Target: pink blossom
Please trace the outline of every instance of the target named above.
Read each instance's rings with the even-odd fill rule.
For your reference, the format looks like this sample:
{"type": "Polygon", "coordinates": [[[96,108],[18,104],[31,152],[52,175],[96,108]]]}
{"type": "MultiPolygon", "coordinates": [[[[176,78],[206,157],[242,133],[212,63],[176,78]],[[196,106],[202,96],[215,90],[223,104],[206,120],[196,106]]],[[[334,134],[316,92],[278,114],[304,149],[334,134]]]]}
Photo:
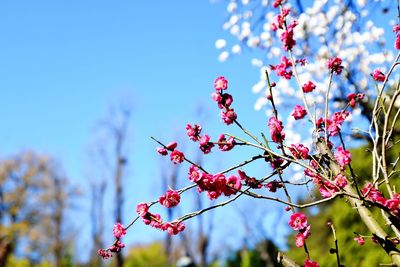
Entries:
{"type": "Polygon", "coordinates": [[[175,235],[181,232],[185,229],[185,226],[183,222],[180,222],[176,223],[167,223],[163,224],[161,228],[163,231],[167,231],[169,235],[175,235]]]}
{"type": "Polygon", "coordinates": [[[330,73],[335,73],[336,75],[340,75],[344,67],[340,64],[342,64],[342,59],[338,57],[333,57],[328,60],[328,69],[332,72],[330,73]]]}
{"type": "Polygon", "coordinates": [[[361,192],[365,198],[366,197],[369,199],[382,205],[386,205],[385,204],[387,200],[384,197],[382,193],[376,188],[372,185],[369,181],[361,191],[361,192]]]}
{"type": "Polygon", "coordinates": [[[100,256],[104,259],[108,259],[112,257],[112,253],[111,253],[107,250],[103,249],[99,249],[97,252],[99,256],[100,256]]]}
{"type": "Polygon", "coordinates": [[[285,134],[283,131],[283,127],[282,122],[275,118],[276,117],[271,117],[269,120],[268,125],[270,129],[270,133],[271,137],[274,142],[282,142],[285,138],[285,134]]]}
{"type": "Polygon", "coordinates": [[[222,134],[219,136],[218,143],[219,149],[222,151],[229,151],[234,147],[236,143],[233,137],[231,136],[230,136],[227,141],[224,134],[222,134]]]}
{"type": "Polygon", "coordinates": [[[244,180],[245,185],[246,185],[254,189],[258,189],[262,188],[262,184],[255,178],[254,177],[250,178],[244,171],[240,170],[238,170],[239,177],[240,177],[243,182],[244,180]]]}
{"type": "Polygon", "coordinates": [[[158,147],[157,149],[157,153],[158,153],[163,156],[167,155],[168,153],[167,149],[163,147],[158,147]]]}
{"type": "Polygon", "coordinates": [[[274,70],[277,76],[278,76],[282,77],[286,79],[291,79],[292,75],[292,70],[288,71],[288,68],[292,67],[292,64],[284,55],[281,60],[281,63],[275,66],[274,65],[270,65],[271,70],[274,70]]]}
{"type": "Polygon", "coordinates": [[[347,186],[348,182],[345,175],[344,175],[340,173],[337,175],[336,176],[334,182],[338,187],[343,189],[343,188],[347,186]]]}
{"type": "Polygon", "coordinates": [[[167,144],[166,148],[171,151],[173,151],[177,146],[177,142],[173,141],[174,142],[169,142],[171,143],[167,144]]]}
{"type": "Polygon", "coordinates": [[[114,236],[118,239],[119,239],[126,234],[126,230],[122,224],[121,223],[117,223],[114,225],[113,232],[114,236]]]}
{"type": "Polygon", "coordinates": [[[387,199],[384,204],[384,206],[391,210],[393,212],[397,213],[399,208],[400,202],[399,198],[398,197],[394,197],[391,199],[387,199]]]}
{"type": "Polygon", "coordinates": [[[303,92],[306,93],[312,92],[316,87],[316,85],[311,81],[309,81],[303,85],[302,88],[303,92]]]}
{"type": "Polygon", "coordinates": [[[281,34],[280,39],[283,43],[283,49],[286,51],[290,50],[296,45],[296,41],[294,40],[294,36],[293,29],[298,25],[298,21],[294,21],[288,25],[286,30],[281,34]]]}
{"type": "Polygon", "coordinates": [[[292,144],[290,148],[289,149],[293,156],[297,159],[302,159],[304,160],[308,158],[309,149],[302,144],[292,144]]]}
{"type": "Polygon", "coordinates": [[[305,238],[303,234],[302,233],[298,233],[295,237],[295,243],[296,247],[303,247],[305,242],[305,238]]]}
{"type": "Polygon", "coordinates": [[[184,157],[185,158],[183,153],[177,150],[174,150],[170,155],[170,157],[171,161],[175,164],[182,163],[184,161],[184,157]]]}
{"type": "Polygon", "coordinates": [[[205,154],[207,154],[211,152],[211,150],[214,146],[215,145],[211,142],[210,141],[210,136],[206,134],[204,136],[200,138],[200,142],[199,146],[201,151],[205,154]]]}
{"type": "Polygon", "coordinates": [[[304,267],[319,267],[318,263],[310,260],[311,259],[307,259],[304,263],[304,267]]]}
{"type": "Polygon", "coordinates": [[[304,117],[307,113],[307,112],[304,108],[304,107],[299,105],[295,105],[294,109],[291,114],[295,119],[296,120],[298,120],[304,118],[304,117]]]}
{"type": "Polygon", "coordinates": [[[350,152],[346,150],[342,147],[338,147],[334,156],[337,161],[341,167],[342,168],[347,165],[351,162],[351,156],[350,152]]]}
{"type": "Polygon", "coordinates": [[[233,98],[232,95],[225,93],[215,92],[211,94],[212,98],[218,105],[218,106],[220,109],[229,108],[233,102],[233,98]]]}
{"type": "Polygon", "coordinates": [[[396,37],[395,43],[394,47],[398,50],[400,50],[400,35],[399,33],[396,37]]]}
{"type": "Polygon", "coordinates": [[[173,190],[168,190],[164,195],[159,198],[159,203],[167,208],[169,208],[174,207],[178,205],[180,201],[180,196],[178,192],[173,190]]]}
{"type": "Polygon", "coordinates": [[[235,195],[239,189],[240,191],[242,186],[241,179],[236,176],[232,175],[228,177],[226,183],[227,186],[225,188],[223,192],[225,196],[235,195]]]}
{"type": "Polygon", "coordinates": [[[373,79],[379,82],[383,82],[385,80],[385,76],[379,69],[375,69],[373,73],[372,74],[373,79]]]}
{"type": "Polygon", "coordinates": [[[229,109],[225,111],[223,111],[220,113],[221,117],[225,124],[229,125],[233,123],[237,118],[237,114],[235,113],[234,109],[229,109]]]}
{"type": "Polygon", "coordinates": [[[285,0],[275,0],[273,4],[273,7],[276,8],[283,3],[284,3],[285,0]]]}
{"type": "Polygon", "coordinates": [[[360,236],[356,237],[355,236],[354,240],[357,241],[358,244],[362,246],[363,245],[365,244],[365,240],[364,237],[360,236]]]}
{"type": "Polygon", "coordinates": [[[198,167],[194,165],[192,165],[189,169],[189,180],[193,182],[196,182],[200,180],[201,178],[201,176],[200,171],[198,167]]]}
{"type": "Polygon", "coordinates": [[[148,205],[146,203],[142,202],[137,205],[136,210],[139,216],[143,217],[144,216],[148,213],[149,209],[148,205]]]}
{"type": "Polygon", "coordinates": [[[214,82],[214,86],[215,90],[219,91],[220,90],[226,90],[228,87],[228,81],[224,78],[226,77],[221,76],[217,78],[216,79],[214,82]]]}
{"type": "Polygon", "coordinates": [[[124,245],[121,241],[117,240],[119,241],[116,241],[113,245],[108,248],[109,251],[114,253],[118,253],[122,250],[121,249],[125,247],[125,243],[124,245]]]}
{"type": "Polygon", "coordinates": [[[349,94],[348,94],[347,98],[349,102],[349,104],[351,107],[355,107],[356,103],[356,101],[359,101],[363,99],[364,98],[364,94],[358,93],[360,94],[351,93],[349,94]]]}
{"type": "Polygon", "coordinates": [[[300,230],[305,228],[308,226],[307,217],[303,213],[297,212],[298,213],[293,213],[290,217],[290,219],[289,224],[292,229],[296,230],[300,230]]]}
{"type": "Polygon", "coordinates": [[[275,16],[274,21],[271,25],[271,30],[275,31],[279,29],[284,29],[285,24],[285,20],[290,11],[290,9],[288,8],[283,8],[282,10],[282,14],[279,14],[275,16]]]}
{"type": "Polygon", "coordinates": [[[200,137],[200,135],[202,128],[199,124],[194,124],[193,126],[189,124],[186,125],[187,135],[189,136],[190,140],[194,141],[198,141],[198,140],[200,137]]]}
{"type": "Polygon", "coordinates": [[[334,136],[338,134],[341,129],[341,127],[346,118],[348,117],[350,113],[347,111],[339,111],[335,113],[334,113],[331,119],[327,121],[327,131],[328,131],[330,136],[334,136]]]}

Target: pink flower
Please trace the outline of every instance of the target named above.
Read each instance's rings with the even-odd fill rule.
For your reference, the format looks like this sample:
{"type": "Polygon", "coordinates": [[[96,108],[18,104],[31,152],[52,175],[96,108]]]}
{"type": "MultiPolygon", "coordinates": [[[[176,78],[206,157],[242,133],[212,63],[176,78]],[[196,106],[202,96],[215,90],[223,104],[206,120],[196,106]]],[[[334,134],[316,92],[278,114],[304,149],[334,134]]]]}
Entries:
{"type": "Polygon", "coordinates": [[[302,159],[304,160],[308,158],[309,149],[302,144],[292,144],[290,148],[289,149],[293,156],[297,159],[302,159]]]}
{"type": "Polygon", "coordinates": [[[395,43],[394,47],[398,50],[400,50],[400,35],[399,33],[396,37],[395,43]]]}
{"type": "Polygon", "coordinates": [[[198,182],[200,180],[201,176],[200,172],[198,167],[194,165],[192,165],[189,169],[189,180],[193,182],[198,182]]]}
{"type": "Polygon", "coordinates": [[[119,239],[126,234],[126,231],[124,227],[121,223],[117,223],[114,225],[113,232],[114,236],[118,239],[119,239]]]}
{"type": "Polygon", "coordinates": [[[342,168],[347,165],[351,162],[351,156],[349,151],[343,149],[343,147],[338,147],[336,152],[334,156],[337,161],[341,167],[342,168]]]}
{"type": "Polygon", "coordinates": [[[330,120],[328,119],[326,128],[329,133],[329,136],[334,136],[338,134],[341,129],[341,127],[346,118],[348,117],[350,113],[347,111],[339,111],[335,113],[334,113],[331,119],[330,120]]]}
{"type": "Polygon", "coordinates": [[[328,69],[330,69],[331,73],[335,73],[337,75],[341,74],[342,71],[344,67],[340,64],[342,64],[342,59],[338,57],[334,57],[328,60],[328,69]]]}
{"type": "Polygon", "coordinates": [[[194,124],[193,126],[189,124],[186,125],[187,134],[192,141],[197,141],[200,137],[200,135],[202,128],[199,124],[194,124]]]}
{"type": "Polygon", "coordinates": [[[211,142],[210,141],[210,136],[206,134],[200,139],[200,150],[205,154],[207,154],[211,152],[211,150],[214,146],[215,145],[211,142]]]}
{"type": "Polygon", "coordinates": [[[168,190],[164,195],[159,198],[159,203],[167,208],[169,208],[174,207],[178,205],[180,201],[180,196],[178,192],[173,190],[168,190]]]}
{"type": "Polygon", "coordinates": [[[214,85],[215,90],[219,91],[222,90],[226,90],[228,87],[228,81],[224,78],[226,77],[221,76],[219,77],[215,80],[214,85]]]}
{"type": "Polygon", "coordinates": [[[306,215],[303,214],[299,212],[298,212],[291,215],[290,218],[289,224],[292,229],[296,230],[300,230],[306,228],[308,225],[307,219],[306,215]]]}
{"type": "Polygon", "coordinates": [[[284,2],[286,0],[275,0],[273,4],[273,7],[276,8],[284,2]]]}
{"type": "Polygon", "coordinates": [[[100,256],[104,259],[108,259],[112,257],[112,253],[111,253],[107,250],[103,249],[99,249],[97,252],[99,256],[100,256]]]}
{"type": "Polygon", "coordinates": [[[212,98],[218,105],[218,106],[220,109],[229,108],[233,102],[233,98],[232,95],[225,93],[223,94],[219,92],[215,92],[211,94],[212,98]]]}
{"type": "Polygon", "coordinates": [[[236,194],[238,190],[240,190],[242,186],[241,179],[236,176],[232,175],[228,177],[226,183],[227,186],[225,187],[223,192],[225,196],[235,195],[236,194]]]}
{"type": "Polygon", "coordinates": [[[303,85],[302,89],[304,93],[308,93],[313,91],[316,87],[316,85],[311,81],[309,81],[303,85]]]}
{"type": "Polygon", "coordinates": [[[304,117],[307,113],[307,111],[302,107],[304,106],[296,105],[295,105],[294,109],[291,114],[295,119],[296,120],[298,120],[304,118],[304,117]]]}
{"type": "Polygon", "coordinates": [[[379,82],[383,82],[385,80],[385,76],[379,69],[375,69],[373,73],[372,72],[373,79],[379,82]]]}
{"type": "Polygon", "coordinates": [[[347,186],[348,182],[345,175],[338,173],[340,174],[336,175],[334,182],[338,187],[343,189],[343,188],[347,186]]]}
{"type": "Polygon", "coordinates": [[[149,209],[148,205],[146,203],[142,202],[137,205],[136,210],[139,216],[143,217],[144,216],[148,213],[149,209]]]}
{"type": "Polygon", "coordinates": [[[364,94],[358,93],[360,94],[351,93],[349,94],[348,94],[347,98],[349,102],[349,104],[351,107],[355,107],[356,103],[356,101],[359,101],[363,99],[364,98],[364,94]]]}
{"type": "Polygon", "coordinates": [[[185,158],[183,153],[177,150],[174,150],[170,155],[170,157],[171,161],[175,164],[182,163],[184,161],[184,157],[185,158]]]}
{"type": "Polygon", "coordinates": [[[279,29],[284,29],[285,23],[286,18],[290,11],[290,9],[288,8],[283,8],[282,10],[282,14],[279,14],[275,16],[274,21],[271,25],[271,30],[275,31],[279,29]]]}
{"type": "Polygon", "coordinates": [[[158,147],[157,149],[157,153],[158,153],[163,156],[167,155],[168,153],[167,149],[163,147],[158,147]]]}
{"type": "Polygon", "coordinates": [[[179,222],[175,223],[167,223],[163,224],[161,228],[163,231],[167,231],[169,235],[175,235],[181,232],[185,229],[185,226],[183,222],[179,222]]]}
{"type": "Polygon", "coordinates": [[[222,111],[220,115],[225,124],[229,125],[233,123],[237,118],[237,114],[235,113],[234,109],[227,109],[226,111],[222,111]]]}
{"type": "Polygon", "coordinates": [[[299,248],[304,246],[305,240],[305,238],[303,234],[302,233],[298,233],[295,237],[295,243],[296,247],[300,247],[299,248]]]}
{"type": "Polygon", "coordinates": [[[218,143],[219,149],[222,151],[229,151],[234,147],[236,143],[233,137],[231,136],[230,136],[227,141],[224,134],[222,134],[219,136],[218,143]],[[222,143],[224,144],[221,144],[222,143]]]}
{"type": "Polygon", "coordinates": [[[177,146],[177,142],[173,141],[174,142],[169,142],[171,143],[167,144],[166,148],[171,151],[173,151],[177,146]]]}
{"type": "Polygon", "coordinates": [[[283,49],[286,51],[290,50],[296,45],[296,41],[294,39],[294,35],[293,30],[298,24],[298,22],[297,21],[293,21],[293,22],[289,24],[286,30],[281,34],[280,39],[283,43],[283,49]]]}
{"type": "Polygon", "coordinates": [[[284,132],[283,131],[283,127],[282,122],[275,118],[276,117],[271,117],[269,120],[268,125],[270,129],[270,133],[271,137],[274,142],[281,142],[284,140],[285,136],[284,132]]]}
{"type": "Polygon", "coordinates": [[[359,237],[355,237],[354,240],[357,241],[358,244],[362,246],[363,245],[365,244],[365,239],[361,236],[357,236],[359,237]]]}
{"type": "Polygon", "coordinates": [[[281,60],[281,63],[275,66],[274,65],[270,65],[271,70],[274,70],[277,76],[278,76],[282,77],[286,79],[291,79],[292,75],[292,70],[288,71],[288,68],[292,67],[292,64],[284,55],[281,60]]]}
{"type": "Polygon", "coordinates": [[[304,263],[304,267],[319,267],[318,263],[310,260],[311,259],[307,259],[304,263]]]}

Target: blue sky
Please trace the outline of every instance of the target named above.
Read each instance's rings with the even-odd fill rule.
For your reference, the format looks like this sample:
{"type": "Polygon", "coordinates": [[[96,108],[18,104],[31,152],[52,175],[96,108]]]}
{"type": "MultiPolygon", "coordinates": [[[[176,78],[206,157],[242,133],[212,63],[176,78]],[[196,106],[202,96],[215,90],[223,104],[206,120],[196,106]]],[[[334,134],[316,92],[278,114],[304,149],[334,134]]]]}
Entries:
{"type": "MultiPolygon", "coordinates": [[[[107,115],[108,108],[122,100],[130,102],[134,108],[129,147],[130,167],[126,183],[126,218],[133,217],[134,205],[140,201],[152,199],[160,194],[160,187],[154,194],[154,187],[159,175],[159,158],[154,152],[156,145],[149,137],[153,135],[167,142],[175,138],[179,129],[183,135],[186,122],[197,122],[196,111],[199,106],[204,108],[207,123],[202,126],[213,136],[228,130],[219,121],[219,112],[210,98],[213,88],[213,80],[220,75],[224,75],[230,80],[230,90],[235,98],[235,108],[242,117],[251,118],[245,122],[255,129],[265,125],[264,114],[253,111],[253,105],[257,96],[253,95],[250,88],[258,78],[258,71],[249,65],[249,56],[235,58],[225,65],[217,62],[218,52],[214,47],[215,40],[224,34],[221,27],[226,15],[224,3],[211,4],[207,1],[93,1],[1,1],[0,6],[0,141],[0,156],[5,157],[26,149],[30,149],[51,155],[59,160],[70,180],[87,194],[86,174],[90,163],[87,159],[87,148],[95,134],[94,127],[97,121],[107,115]]],[[[145,242],[154,231],[134,233],[133,242],[145,242]]],[[[78,207],[83,214],[87,213],[88,204],[84,201],[78,207]]],[[[82,223],[88,224],[88,219],[83,216],[82,223]]]]}

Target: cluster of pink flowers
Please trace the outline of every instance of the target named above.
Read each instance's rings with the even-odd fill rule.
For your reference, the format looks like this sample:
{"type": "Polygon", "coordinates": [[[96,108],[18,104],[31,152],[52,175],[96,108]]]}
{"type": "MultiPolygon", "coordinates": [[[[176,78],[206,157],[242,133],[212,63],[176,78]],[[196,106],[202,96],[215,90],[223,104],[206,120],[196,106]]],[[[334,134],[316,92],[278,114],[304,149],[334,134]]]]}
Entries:
{"type": "Polygon", "coordinates": [[[343,123],[349,115],[350,113],[347,111],[338,111],[333,114],[331,118],[327,118],[326,122],[324,118],[319,118],[316,123],[317,128],[322,132],[326,130],[327,131],[329,136],[334,136],[338,134],[341,129],[343,123]]]}
{"type": "Polygon", "coordinates": [[[219,136],[218,143],[219,149],[222,151],[230,151],[236,144],[236,142],[232,136],[230,136],[227,140],[224,134],[222,134],[219,136]]]}
{"type": "Polygon", "coordinates": [[[174,207],[178,205],[180,201],[180,196],[178,192],[173,190],[168,190],[166,193],[159,198],[159,203],[167,208],[169,208],[174,207]]]}
{"type": "Polygon", "coordinates": [[[308,157],[309,149],[302,144],[292,144],[290,148],[289,146],[289,149],[293,156],[297,159],[301,159],[306,160],[308,157]]]}
{"type": "Polygon", "coordinates": [[[145,203],[139,203],[137,206],[136,210],[138,214],[146,225],[149,225],[157,229],[168,232],[168,234],[173,235],[175,235],[181,232],[185,229],[185,227],[184,223],[180,221],[172,222],[168,222],[164,223],[162,220],[160,215],[149,212],[149,206],[145,203]]]}
{"type": "Polygon", "coordinates": [[[271,29],[274,31],[276,31],[279,29],[284,29],[285,25],[285,22],[286,18],[290,12],[290,9],[285,7],[285,8],[282,9],[282,13],[275,16],[274,21],[271,25],[271,29]]]}
{"type": "Polygon", "coordinates": [[[126,234],[126,230],[122,224],[120,223],[116,223],[113,228],[113,233],[116,239],[117,239],[114,243],[113,245],[106,249],[100,249],[96,252],[104,259],[108,259],[112,257],[113,253],[119,253],[125,246],[126,245],[119,240],[126,234]]]}
{"type": "Polygon", "coordinates": [[[207,196],[212,200],[216,199],[223,194],[226,196],[235,195],[239,189],[240,190],[242,186],[241,179],[233,175],[232,175],[227,178],[222,174],[215,174],[215,175],[207,173],[202,172],[197,166],[193,165],[189,168],[188,177],[189,175],[189,180],[197,184],[199,193],[204,191],[207,192],[207,196]]]}
{"type": "Polygon", "coordinates": [[[170,159],[174,164],[178,164],[183,162],[185,158],[184,154],[181,151],[177,150],[176,151],[177,144],[176,142],[172,142],[167,145],[168,146],[162,147],[158,147],[156,150],[158,151],[156,152],[163,156],[164,156],[168,155],[168,151],[171,151],[170,155],[170,159]]]}
{"type": "MultiPolygon", "coordinates": [[[[205,154],[209,154],[214,146],[214,142],[211,142],[211,138],[210,136],[206,134],[202,136],[200,135],[201,133],[202,127],[198,124],[194,124],[193,126],[189,124],[186,125],[187,134],[191,140],[200,142],[199,143],[199,147],[201,151],[205,154]]],[[[228,151],[232,149],[236,144],[236,143],[233,137],[229,137],[227,141],[224,134],[221,134],[217,142],[218,146],[221,151],[228,151]]]]}
{"type": "Polygon", "coordinates": [[[326,198],[330,197],[335,193],[342,189],[348,184],[346,176],[340,173],[334,177],[335,178],[331,181],[329,180],[325,180],[318,174],[321,170],[319,165],[315,160],[311,160],[310,162],[310,166],[315,170],[313,171],[306,169],[304,170],[304,174],[312,178],[314,184],[318,189],[321,195],[322,196],[326,198]]]}
{"type": "Polygon", "coordinates": [[[297,247],[303,247],[306,239],[311,235],[310,228],[311,230],[311,226],[312,225],[308,224],[306,215],[300,212],[296,212],[298,213],[293,213],[290,217],[289,226],[294,230],[300,232],[296,235],[295,239],[295,243],[297,247]]]}
{"type": "Polygon", "coordinates": [[[228,81],[222,76],[221,76],[216,79],[214,83],[214,87],[216,91],[212,94],[212,99],[217,103],[219,108],[221,109],[221,113],[220,115],[225,124],[229,125],[233,123],[237,118],[237,114],[235,113],[234,109],[230,107],[233,101],[233,99],[231,95],[223,92],[224,89],[225,91],[228,87],[228,81]]]}
{"type": "Polygon", "coordinates": [[[319,267],[318,263],[313,261],[309,259],[307,259],[304,263],[304,267],[319,267]]]}
{"type": "Polygon", "coordinates": [[[277,65],[270,65],[271,70],[275,71],[276,75],[282,77],[286,79],[291,79],[291,78],[293,74],[292,70],[287,70],[292,67],[292,63],[289,59],[284,56],[282,56],[281,63],[277,65]]]}
{"type": "Polygon", "coordinates": [[[351,160],[351,156],[350,152],[344,149],[343,147],[339,146],[336,151],[334,155],[334,156],[336,160],[339,164],[343,170],[346,165],[350,164],[351,160]]]}
{"type": "Polygon", "coordinates": [[[356,102],[362,100],[364,98],[364,94],[358,93],[359,94],[351,93],[349,94],[348,94],[347,98],[349,105],[349,106],[354,108],[356,104],[356,102]]]}
{"type": "Polygon", "coordinates": [[[290,23],[287,27],[285,31],[283,31],[280,37],[280,41],[281,40],[283,44],[283,48],[285,51],[292,50],[292,48],[296,45],[296,41],[294,38],[294,31],[293,33],[294,28],[298,25],[298,23],[295,19],[294,21],[290,23]]]}
{"type": "Polygon", "coordinates": [[[400,217],[400,194],[394,194],[393,198],[388,199],[384,197],[384,196],[378,189],[374,187],[372,183],[367,183],[363,189],[361,191],[364,197],[386,208],[395,215],[400,217]]]}
{"type": "Polygon", "coordinates": [[[281,143],[285,138],[285,133],[283,132],[283,128],[282,121],[281,121],[274,117],[271,117],[269,120],[268,125],[270,129],[270,133],[271,137],[274,142],[281,143]]]}

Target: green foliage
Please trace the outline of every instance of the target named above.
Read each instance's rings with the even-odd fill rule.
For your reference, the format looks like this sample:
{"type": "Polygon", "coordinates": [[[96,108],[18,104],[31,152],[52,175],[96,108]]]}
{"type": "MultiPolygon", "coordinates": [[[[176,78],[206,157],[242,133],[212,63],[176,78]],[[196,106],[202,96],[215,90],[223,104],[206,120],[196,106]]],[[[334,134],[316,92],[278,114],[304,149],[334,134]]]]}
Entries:
{"type": "Polygon", "coordinates": [[[124,267],[163,267],[168,266],[168,258],[164,251],[164,247],[159,243],[153,243],[146,246],[139,247],[135,247],[130,250],[125,260],[124,267]]]}

